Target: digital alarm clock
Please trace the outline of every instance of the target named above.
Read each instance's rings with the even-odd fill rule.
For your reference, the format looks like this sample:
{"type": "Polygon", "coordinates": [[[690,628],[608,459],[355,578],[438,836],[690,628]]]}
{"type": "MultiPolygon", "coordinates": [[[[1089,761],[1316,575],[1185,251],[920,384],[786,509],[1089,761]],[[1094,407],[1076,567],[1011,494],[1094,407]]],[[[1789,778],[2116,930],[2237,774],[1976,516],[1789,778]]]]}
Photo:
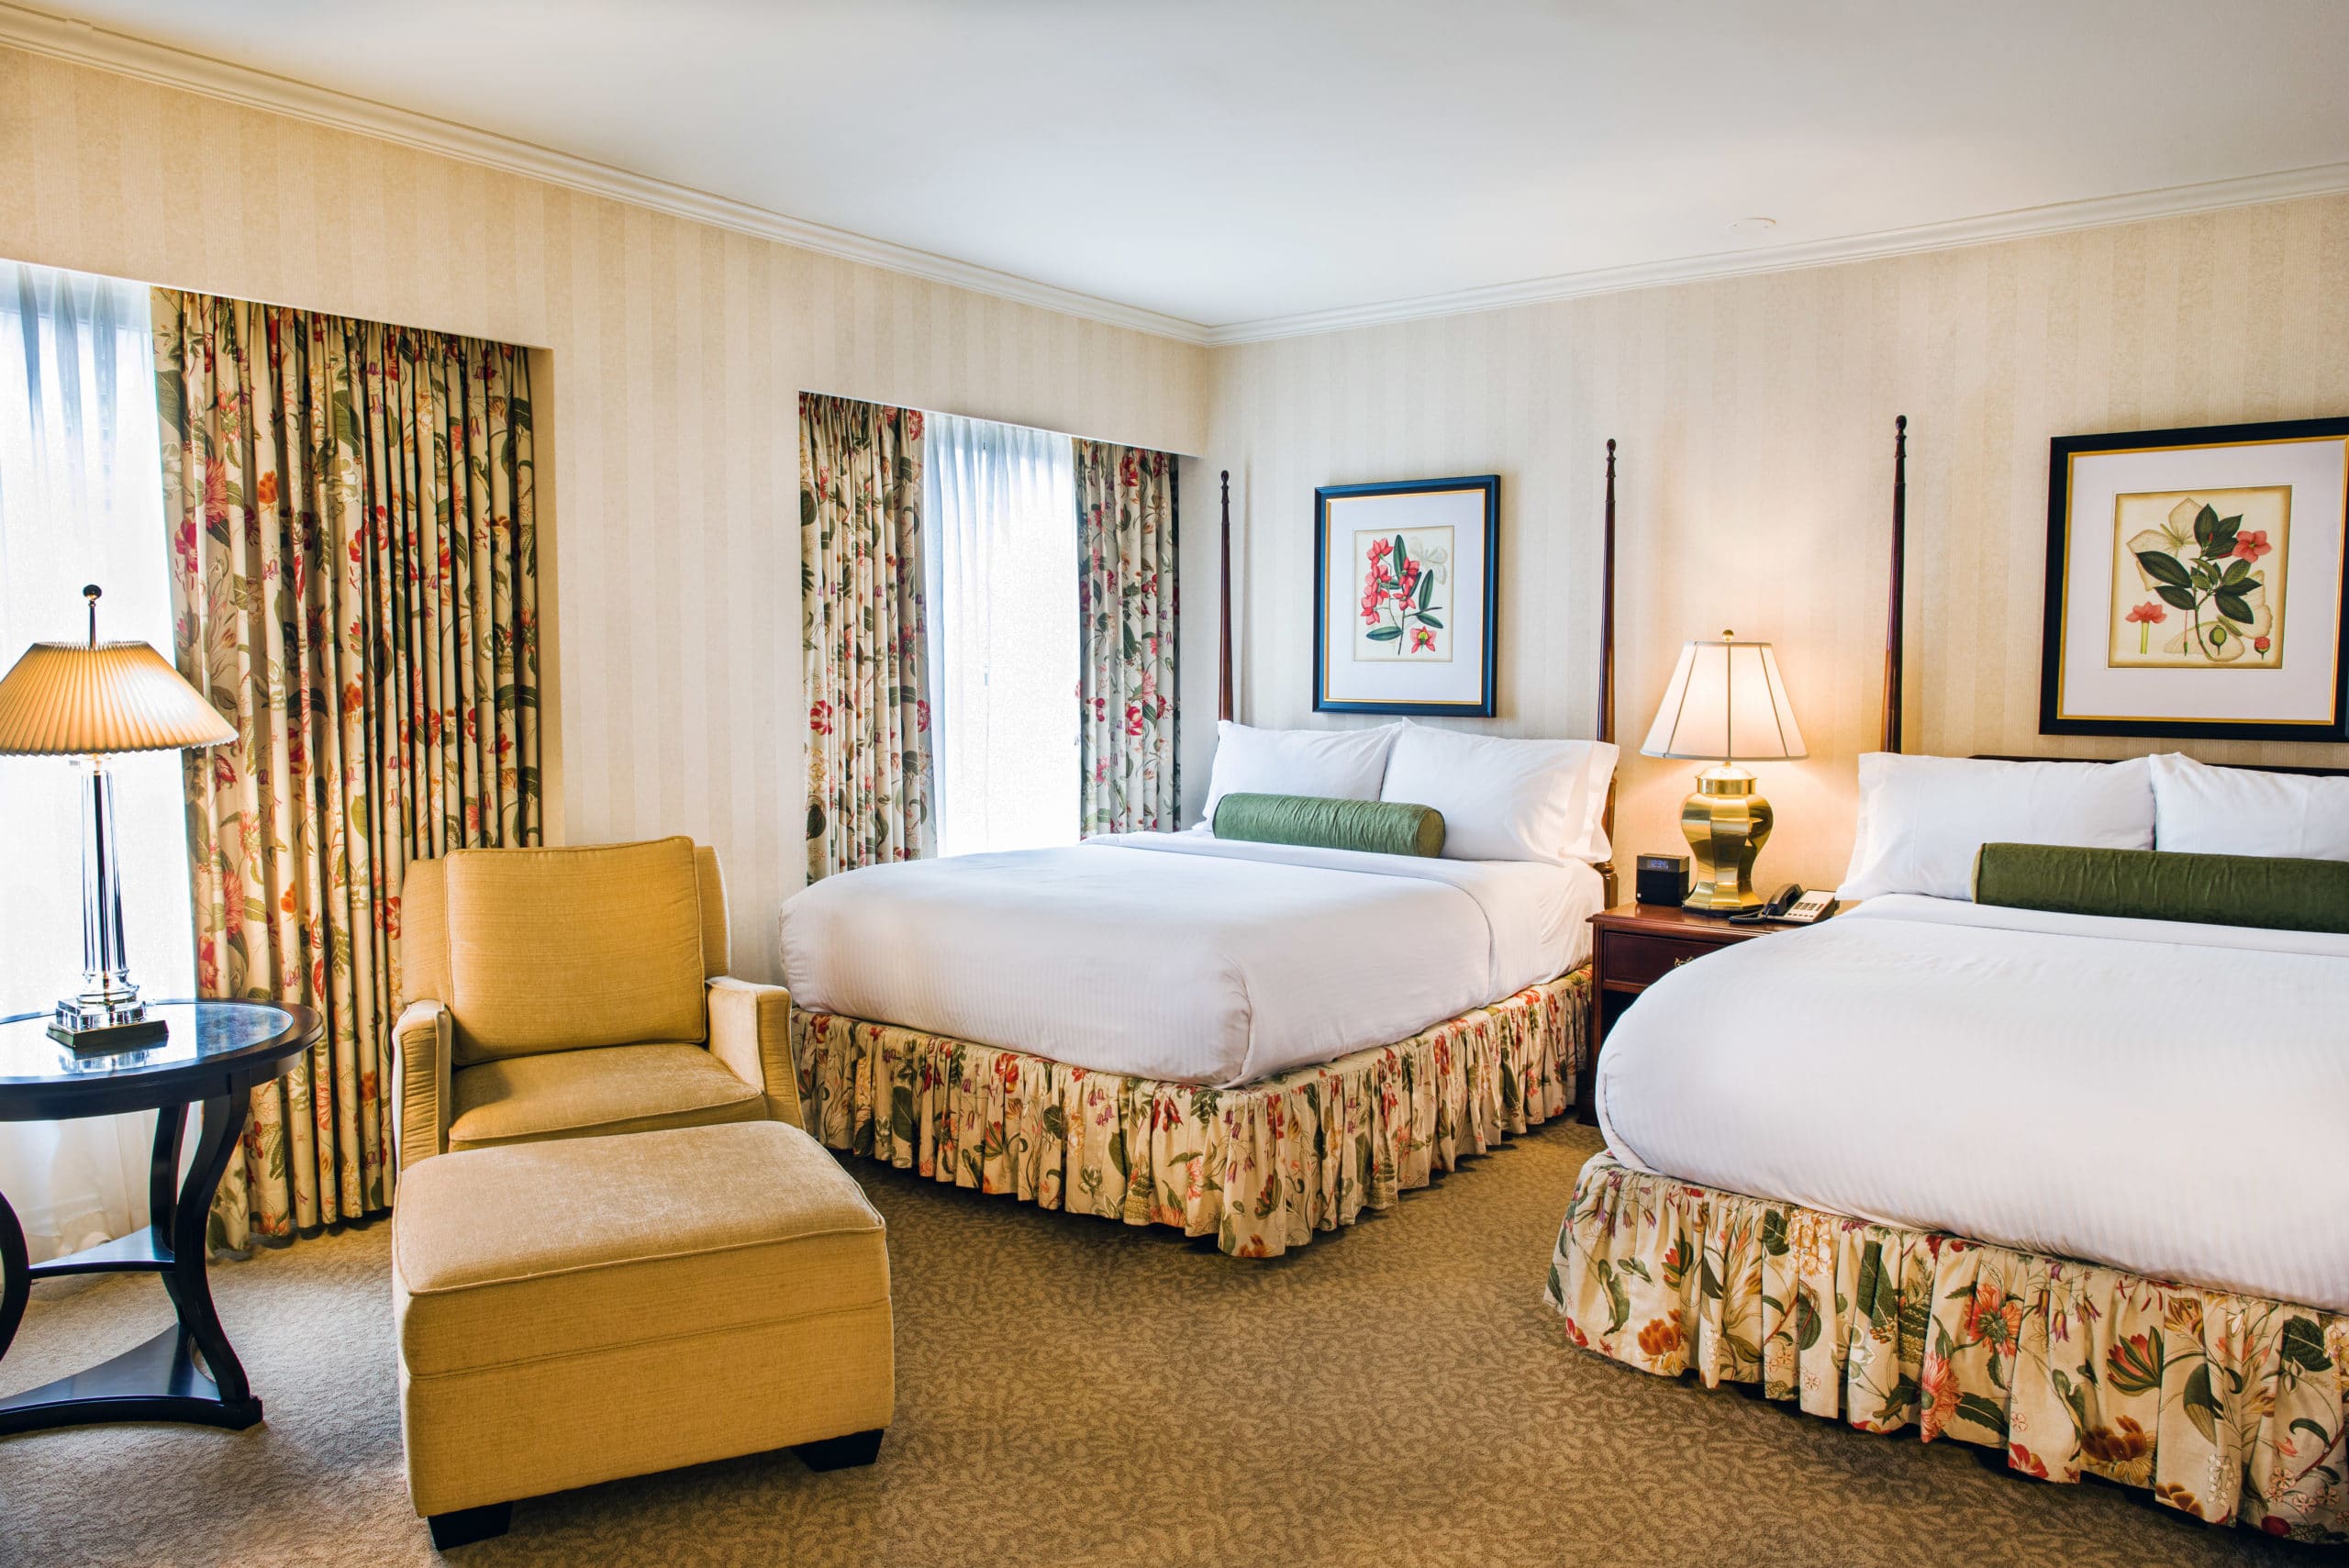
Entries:
{"type": "Polygon", "coordinates": [[[1639,854],[1635,860],[1635,898],[1642,905],[1680,905],[1687,899],[1690,885],[1690,861],[1686,854],[1639,854]]]}

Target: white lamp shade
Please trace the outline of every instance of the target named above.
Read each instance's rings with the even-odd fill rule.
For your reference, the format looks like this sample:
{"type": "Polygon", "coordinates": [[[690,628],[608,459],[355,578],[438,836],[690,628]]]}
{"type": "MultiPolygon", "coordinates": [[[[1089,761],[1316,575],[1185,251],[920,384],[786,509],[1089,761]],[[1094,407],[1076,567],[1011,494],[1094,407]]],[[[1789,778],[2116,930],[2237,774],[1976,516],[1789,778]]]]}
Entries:
{"type": "Polygon", "coordinates": [[[38,643],[30,647],[0,683],[0,754],[85,756],[213,746],[235,740],[237,731],[154,648],[141,641],[96,643],[38,643]]]}
{"type": "Polygon", "coordinates": [[[1642,752],[1653,757],[1732,761],[1804,758],[1807,752],[1769,642],[1728,640],[1690,640],[1684,648],[1642,752]]]}

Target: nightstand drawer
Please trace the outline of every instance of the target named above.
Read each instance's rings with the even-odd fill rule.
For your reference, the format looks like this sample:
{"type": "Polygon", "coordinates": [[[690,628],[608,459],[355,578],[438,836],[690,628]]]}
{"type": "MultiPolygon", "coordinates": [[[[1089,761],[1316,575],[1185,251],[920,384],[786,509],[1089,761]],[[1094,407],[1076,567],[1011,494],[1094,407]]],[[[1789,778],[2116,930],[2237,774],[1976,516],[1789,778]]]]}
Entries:
{"type": "Polygon", "coordinates": [[[1715,950],[1712,943],[1618,930],[1603,932],[1598,939],[1605,946],[1601,965],[1604,979],[1610,986],[1644,987],[1671,971],[1715,950]]]}

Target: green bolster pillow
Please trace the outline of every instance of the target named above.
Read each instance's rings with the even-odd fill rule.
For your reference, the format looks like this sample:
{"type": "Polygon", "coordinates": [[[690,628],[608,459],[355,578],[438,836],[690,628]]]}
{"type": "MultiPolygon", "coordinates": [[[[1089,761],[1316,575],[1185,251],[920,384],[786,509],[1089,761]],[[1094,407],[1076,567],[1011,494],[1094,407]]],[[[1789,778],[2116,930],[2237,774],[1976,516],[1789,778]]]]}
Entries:
{"type": "Polygon", "coordinates": [[[1263,794],[1230,793],[1219,799],[1211,828],[1217,838],[1431,858],[1441,855],[1445,831],[1442,815],[1432,807],[1405,803],[1263,794]]]}
{"type": "Polygon", "coordinates": [[[1976,903],[2054,912],[2349,934],[2349,862],[1987,842],[1976,854],[1973,892],[1976,903]]]}

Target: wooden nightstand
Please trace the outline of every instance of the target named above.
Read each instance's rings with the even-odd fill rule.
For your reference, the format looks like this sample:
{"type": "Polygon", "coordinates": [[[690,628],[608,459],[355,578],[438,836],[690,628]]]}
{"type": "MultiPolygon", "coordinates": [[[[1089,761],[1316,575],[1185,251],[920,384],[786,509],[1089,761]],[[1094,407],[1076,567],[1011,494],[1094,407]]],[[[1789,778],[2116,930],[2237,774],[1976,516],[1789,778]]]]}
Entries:
{"type": "Polygon", "coordinates": [[[1733,925],[1726,917],[1694,914],[1675,905],[1658,906],[1631,903],[1615,906],[1590,917],[1593,932],[1587,1030],[1591,1047],[1578,1112],[1581,1122],[1595,1124],[1597,1068],[1607,1029],[1639,994],[1671,971],[1718,949],[1794,928],[1783,924],[1733,925]]]}

